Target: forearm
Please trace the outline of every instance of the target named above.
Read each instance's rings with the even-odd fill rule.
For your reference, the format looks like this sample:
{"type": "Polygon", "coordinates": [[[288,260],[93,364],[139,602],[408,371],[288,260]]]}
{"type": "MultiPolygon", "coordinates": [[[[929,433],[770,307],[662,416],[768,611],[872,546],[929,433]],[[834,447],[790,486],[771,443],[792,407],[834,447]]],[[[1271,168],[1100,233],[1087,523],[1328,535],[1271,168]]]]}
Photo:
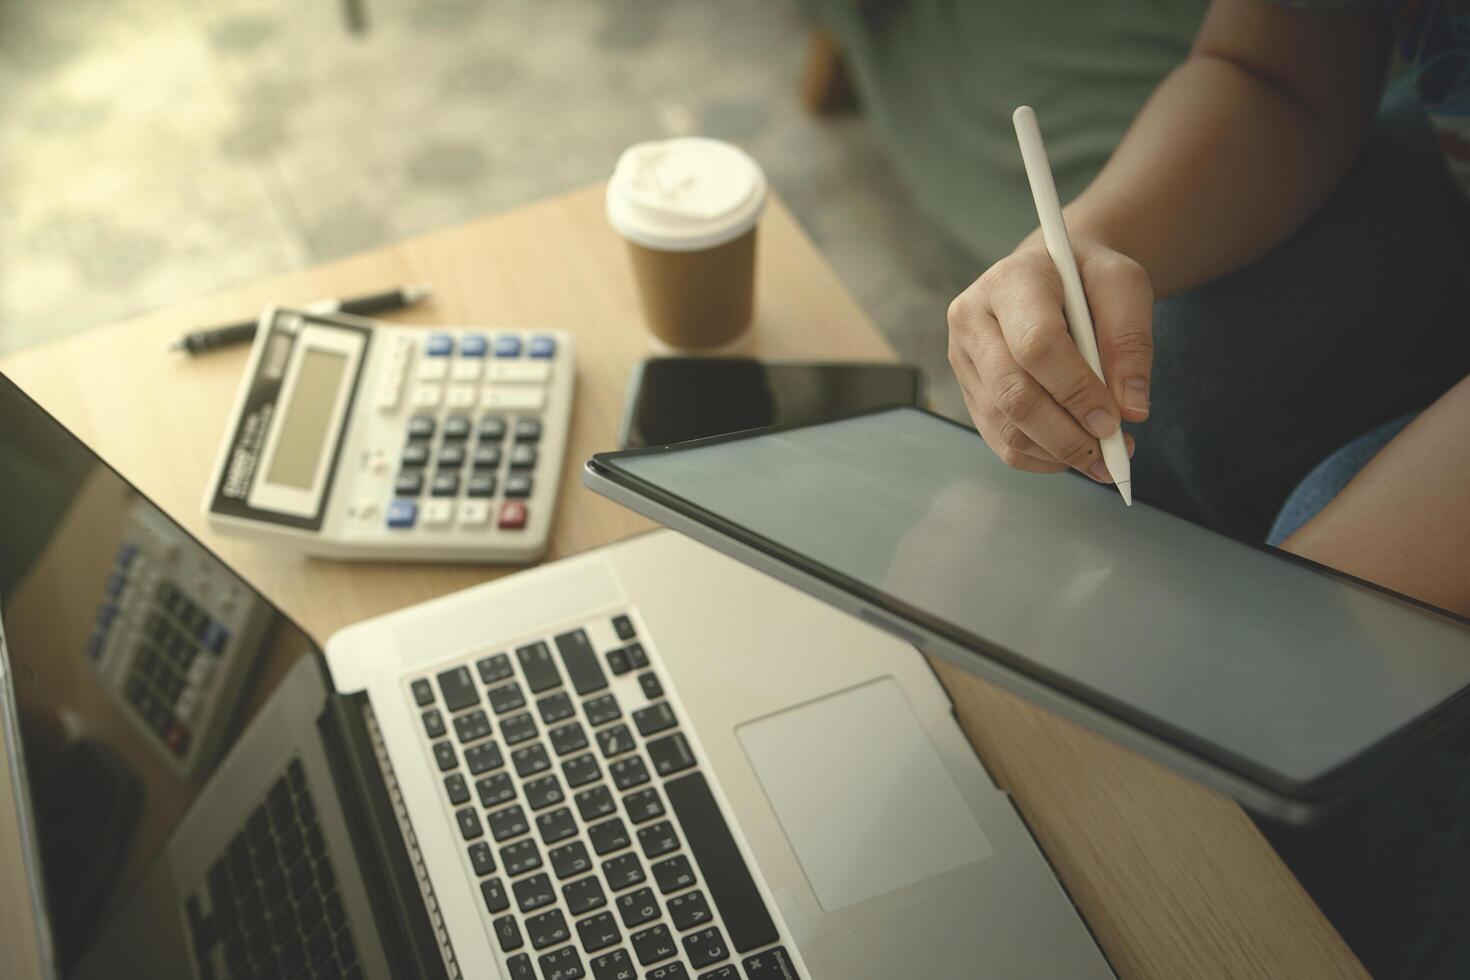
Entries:
{"type": "Polygon", "coordinates": [[[1135,259],[1149,272],[1156,296],[1162,296],[1217,278],[1253,260],[1282,240],[1331,193],[1355,160],[1374,116],[1380,92],[1386,48],[1378,14],[1313,14],[1276,10],[1251,0],[1253,8],[1217,3],[1205,23],[1193,54],[1159,86],[1093,184],[1066,209],[1069,227],[1135,259]],[[1303,58],[1316,60],[1315,68],[1297,63],[1303,58]]]}
{"type": "Polygon", "coordinates": [[[1463,615],[1470,615],[1470,381],[1469,377],[1440,398],[1383,449],[1327,507],[1283,543],[1283,549],[1463,615]]]}

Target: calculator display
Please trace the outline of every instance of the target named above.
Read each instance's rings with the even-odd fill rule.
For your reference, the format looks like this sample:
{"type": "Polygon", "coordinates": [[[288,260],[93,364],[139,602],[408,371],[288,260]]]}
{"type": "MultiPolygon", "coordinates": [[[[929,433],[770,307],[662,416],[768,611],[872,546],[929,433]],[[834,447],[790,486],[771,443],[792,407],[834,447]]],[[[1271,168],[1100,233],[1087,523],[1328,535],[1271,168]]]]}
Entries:
{"type": "Polygon", "coordinates": [[[339,392],[346,373],[348,358],[343,354],[318,348],[307,348],[303,354],[294,392],[282,423],[267,477],[270,483],[307,490],[313,486],[321,453],[328,436],[339,392]]]}

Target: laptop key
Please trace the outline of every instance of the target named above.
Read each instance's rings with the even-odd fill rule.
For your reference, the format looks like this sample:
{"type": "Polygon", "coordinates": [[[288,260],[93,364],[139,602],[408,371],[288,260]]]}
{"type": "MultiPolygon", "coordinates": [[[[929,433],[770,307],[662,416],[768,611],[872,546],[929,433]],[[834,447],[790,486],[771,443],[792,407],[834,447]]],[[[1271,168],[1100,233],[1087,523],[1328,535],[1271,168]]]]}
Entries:
{"type": "Polygon", "coordinates": [[[677,952],[676,944],[667,927],[663,925],[657,925],[631,936],[631,942],[640,964],[645,966],[674,956],[677,952]]]}
{"type": "Polygon", "coordinates": [[[577,693],[582,696],[607,688],[607,681],[597,657],[584,630],[578,629],[556,636],[554,642],[561,656],[572,684],[577,693]]]}
{"type": "Polygon", "coordinates": [[[617,789],[626,790],[649,781],[650,777],[647,768],[640,757],[636,756],[616,760],[609,765],[609,772],[617,789]]]}
{"type": "Polygon", "coordinates": [[[537,830],[544,844],[551,845],[576,834],[576,824],[569,808],[562,807],[536,817],[537,830]]]}
{"type": "Polygon", "coordinates": [[[785,980],[798,976],[794,965],[783,947],[779,946],[745,958],[742,963],[746,976],[750,980],[785,980]]]}
{"type": "Polygon", "coordinates": [[[453,745],[447,741],[442,741],[434,744],[433,750],[439,770],[446,771],[457,767],[458,761],[453,745]]]}
{"type": "Polygon", "coordinates": [[[639,830],[638,837],[644,856],[649,859],[656,858],[678,849],[679,839],[671,823],[665,820],[639,830]]]}
{"type": "Polygon", "coordinates": [[[633,669],[624,648],[615,648],[604,654],[609,669],[616,677],[627,673],[633,669]]]}
{"type": "Polygon", "coordinates": [[[495,870],[495,864],[491,847],[487,843],[480,841],[469,847],[468,852],[476,875],[482,877],[489,874],[495,870]]]}
{"type": "Polygon", "coordinates": [[[490,775],[477,781],[475,787],[482,806],[487,809],[512,800],[515,796],[515,788],[507,773],[502,772],[490,775]]]}
{"type": "Polygon", "coordinates": [[[661,893],[665,895],[692,886],[695,882],[695,876],[688,858],[683,855],[679,855],[653,864],[651,868],[661,893]]]}
{"type": "Polygon", "coordinates": [[[548,875],[540,873],[523,879],[512,886],[519,910],[523,913],[528,913],[544,907],[554,902],[556,895],[555,890],[548,875]]]}
{"type": "Polygon", "coordinates": [[[636,825],[663,815],[665,811],[656,789],[651,787],[629,794],[623,798],[624,806],[630,820],[636,825]]]}
{"type": "Polygon", "coordinates": [[[529,954],[519,953],[507,959],[506,963],[510,980],[537,980],[529,954]]]}
{"type": "Polygon", "coordinates": [[[547,732],[552,746],[558,756],[562,756],[587,747],[588,743],[585,731],[579,722],[573,722],[547,732]]]}
{"type": "Polygon", "coordinates": [[[499,877],[493,877],[481,882],[481,890],[488,912],[494,914],[504,911],[509,907],[509,901],[499,877]]]}
{"type": "Polygon", "coordinates": [[[625,752],[632,751],[635,745],[632,735],[625,724],[618,725],[598,731],[596,735],[600,750],[605,758],[612,758],[625,752]]]}
{"type": "Polygon", "coordinates": [[[632,717],[637,728],[642,735],[649,736],[672,727],[676,724],[676,719],[672,709],[667,702],[659,702],[644,708],[633,712],[632,717]]]}
{"type": "Polygon", "coordinates": [[[618,949],[590,960],[594,980],[637,980],[637,972],[628,953],[622,949],[618,949]]]}
{"type": "Polygon", "coordinates": [[[602,912],[577,922],[577,930],[582,947],[589,953],[596,952],[621,941],[621,933],[611,912],[602,912]]]}
{"type": "Polygon", "coordinates": [[[612,617],[612,624],[620,640],[629,641],[634,637],[636,632],[629,616],[625,615],[620,615],[612,617]]]}
{"type": "Polygon", "coordinates": [[[501,721],[501,733],[507,744],[514,745],[534,737],[537,733],[536,725],[529,712],[523,712],[501,721]]]}
{"type": "Polygon", "coordinates": [[[451,714],[478,702],[479,694],[467,667],[461,667],[439,673],[437,679],[446,706],[451,714]]]}
{"type": "Polygon", "coordinates": [[[570,931],[563,913],[558,908],[529,918],[525,922],[526,932],[534,948],[539,950],[565,941],[570,938],[570,931]]]}
{"type": "Polygon", "coordinates": [[[515,750],[511,754],[512,762],[518,774],[523,778],[529,777],[545,770],[551,765],[550,759],[545,747],[537,742],[523,748],[515,750]]]}
{"type": "Polygon", "coordinates": [[[625,847],[630,846],[631,842],[625,826],[620,818],[615,818],[589,827],[588,835],[597,854],[602,856],[625,847]]]}
{"type": "Polygon", "coordinates": [[[660,914],[660,907],[651,889],[645,887],[621,896],[616,899],[618,910],[625,926],[631,929],[658,918],[660,914]]]}
{"type": "Polygon", "coordinates": [[[649,757],[660,776],[668,776],[694,766],[696,762],[692,750],[683,734],[677,731],[669,735],[647,742],[646,749],[649,757]]]}
{"type": "Polygon", "coordinates": [[[569,946],[541,955],[539,959],[542,976],[551,980],[581,980],[586,974],[579,954],[575,947],[569,946]]]}
{"type": "Polygon", "coordinates": [[[709,892],[724,921],[732,946],[740,953],[778,941],[779,934],[737,845],[702,773],[696,772],[665,782],[664,788],[709,892]]]}
{"type": "Polygon", "coordinates": [[[586,701],[583,706],[588,721],[592,726],[597,727],[617,719],[621,717],[622,712],[613,694],[606,694],[586,701]]]}
{"type": "Polygon", "coordinates": [[[563,772],[566,777],[569,787],[576,788],[597,780],[601,777],[601,769],[595,757],[589,753],[584,754],[565,761],[562,765],[563,772]]]}
{"type": "Polygon", "coordinates": [[[464,777],[457,772],[445,777],[444,784],[451,805],[459,806],[469,801],[470,795],[464,777]]]}
{"type": "Polygon", "coordinates": [[[552,774],[523,783],[523,789],[527,800],[533,811],[538,810],[564,801],[564,795],[556,775],[552,774]]]}
{"type": "Polygon", "coordinates": [[[602,862],[603,876],[614,892],[640,884],[647,879],[639,858],[635,853],[629,852],[602,862]]]}
{"type": "Polygon", "coordinates": [[[660,682],[655,674],[650,671],[639,675],[638,680],[645,697],[652,700],[662,697],[664,693],[660,682]]]}
{"type": "Polygon", "coordinates": [[[568,910],[574,917],[605,905],[607,900],[600,881],[596,876],[589,876],[562,886],[562,891],[568,910]]]}
{"type": "Polygon", "coordinates": [[[590,822],[613,813],[616,807],[615,802],[608,788],[600,785],[576,794],[575,800],[578,810],[584,821],[590,822]]]}
{"type": "Polygon", "coordinates": [[[659,965],[645,974],[646,980],[690,980],[690,975],[682,963],[676,961],[659,965]]]}
{"type": "Polygon", "coordinates": [[[629,644],[624,648],[630,663],[635,671],[649,667],[649,662],[646,652],[640,643],[634,642],[629,644]]]}
{"type": "Polygon", "coordinates": [[[466,807],[455,812],[455,817],[464,841],[473,840],[483,835],[484,831],[477,808],[472,807],[466,807]]]}
{"type": "Polygon", "coordinates": [[[488,687],[513,676],[513,669],[508,655],[503,652],[477,660],[475,665],[482,683],[488,687]]]}
{"type": "Polygon", "coordinates": [[[491,812],[487,818],[493,838],[498,842],[512,838],[528,832],[529,826],[525,813],[521,806],[517,804],[501,810],[491,812]]]}
{"type": "Polygon", "coordinates": [[[500,849],[501,862],[507,874],[513,878],[542,867],[542,859],[538,848],[534,840],[528,838],[505,846],[500,849]]]}
{"type": "Polygon", "coordinates": [[[592,860],[588,853],[585,845],[580,841],[573,841],[565,845],[551,849],[547,856],[558,879],[562,881],[592,869],[592,860]]]}
{"type": "Polygon", "coordinates": [[[574,716],[575,710],[572,700],[565,691],[560,691],[542,698],[537,703],[537,708],[543,722],[549,726],[565,720],[574,716]]]}
{"type": "Polygon", "coordinates": [[[507,915],[493,920],[492,925],[502,952],[510,952],[521,948],[524,944],[521,932],[516,920],[513,916],[507,915]]]}
{"type": "Polygon", "coordinates": [[[676,929],[682,932],[710,922],[714,916],[702,892],[694,891],[683,895],[673,897],[667,900],[668,911],[676,929]]]}
{"type": "Polygon", "coordinates": [[[464,755],[466,764],[472,775],[478,775],[499,768],[505,763],[498,745],[492,742],[466,748],[464,755]]]}
{"type": "Polygon", "coordinates": [[[492,689],[488,692],[488,699],[492,708],[497,715],[501,715],[507,712],[524,706],[526,702],[519,682],[512,681],[511,683],[492,689]]]}
{"type": "Polygon", "coordinates": [[[466,744],[478,741],[490,735],[492,727],[488,716],[483,709],[478,709],[469,713],[455,718],[454,723],[457,738],[462,744],[466,744]]]}
{"type": "Polygon", "coordinates": [[[411,690],[418,706],[423,707],[432,704],[434,700],[434,693],[432,687],[426,679],[416,679],[411,684],[411,690]]]}
{"type": "Polygon", "coordinates": [[[545,642],[539,641],[516,649],[516,655],[532,693],[538,693],[560,685],[562,680],[549,648],[545,642]]]}

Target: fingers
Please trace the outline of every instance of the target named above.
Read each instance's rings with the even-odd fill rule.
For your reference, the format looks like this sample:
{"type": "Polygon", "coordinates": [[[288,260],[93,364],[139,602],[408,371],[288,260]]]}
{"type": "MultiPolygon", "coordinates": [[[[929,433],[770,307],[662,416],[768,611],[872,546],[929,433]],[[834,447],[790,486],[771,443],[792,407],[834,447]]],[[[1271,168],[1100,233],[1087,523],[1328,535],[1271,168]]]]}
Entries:
{"type": "Polygon", "coordinates": [[[1015,362],[1095,439],[1111,435],[1120,425],[1120,413],[1115,399],[1073,342],[1062,309],[1061,284],[1049,259],[1040,255],[1039,260],[1024,266],[1012,265],[993,293],[992,307],[1008,349],[1015,362]]]}
{"type": "Polygon", "coordinates": [[[1149,416],[1149,390],[1153,352],[1151,325],[1153,294],[1148,275],[1137,263],[1118,253],[1088,250],[1079,263],[1097,336],[1101,365],[1112,396],[1128,421],[1142,421],[1149,416]]]}
{"type": "Polygon", "coordinates": [[[952,352],[952,359],[957,377],[961,380],[963,396],[972,419],[987,444],[1004,462],[1015,468],[1038,473],[1056,473],[1067,468],[1066,464],[1059,462],[1037,446],[1028,436],[1003,416],[989,399],[977,400],[970,391],[983,389],[973,362],[962,352],[952,352]]]}

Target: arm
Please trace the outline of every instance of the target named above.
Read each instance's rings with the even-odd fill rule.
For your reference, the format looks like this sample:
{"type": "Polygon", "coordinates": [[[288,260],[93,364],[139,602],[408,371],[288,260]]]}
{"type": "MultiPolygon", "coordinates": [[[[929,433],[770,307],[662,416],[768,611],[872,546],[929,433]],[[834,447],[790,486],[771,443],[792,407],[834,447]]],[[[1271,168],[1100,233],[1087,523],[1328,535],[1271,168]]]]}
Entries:
{"type": "Polygon", "coordinates": [[[1070,341],[1062,314],[1060,283],[1036,233],[957,298],[950,308],[950,359],[977,427],[993,450],[1013,466],[1046,473],[1072,466],[1086,473],[1101,458],[1097,438],[1114,431],[1122,418],[1139,422],[1148,416],[1147,394],[1152,356],[1151,317],[1154,294],[1179,290],[1225,274],[1264,252],[1284,238],[1330,193],[1355,160],[1374,116],[1385,70],[1388,31],[1376,9],[1344,13],[1288,10],[1260,0],[1214,0],[1189,59],[1161,84],[1095,182],[1067,210],[1068,224],[1094,318],[1107,386],[1097,379],[1070,341]]]}
{"type": "Polygon", "coordinates": [[[1283,549],[1462,615],[1470,616],[1470,381],[1468,377],[1439,399],[1397,436],[1317,515],[1283,543],[1283,549]]]}

